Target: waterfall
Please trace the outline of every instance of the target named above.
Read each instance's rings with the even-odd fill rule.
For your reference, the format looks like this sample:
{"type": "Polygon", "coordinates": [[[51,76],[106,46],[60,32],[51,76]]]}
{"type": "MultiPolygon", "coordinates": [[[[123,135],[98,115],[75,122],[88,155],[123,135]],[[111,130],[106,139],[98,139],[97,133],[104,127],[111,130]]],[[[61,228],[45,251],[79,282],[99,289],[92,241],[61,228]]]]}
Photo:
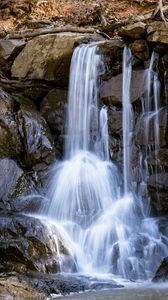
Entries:
{"type": "MultiPolygon", "coordinates": [[[[48,223],[55,224],[56,231],[59,232],[59,240],[68,247],[69,252],[73,258],[77,271],[84,274],[112,274],[133,280],[150,278],[161,260],[165,256],[167,249],[163,242],[155,220],[144,219],[144,207],[140,197],[137,197],[132,193],[128,178],[129,177],[131,160],[130,153],[132,126],[133,121],[130,102],[131,58],[130,50],[125,47],[123,59],[123,77],[124,117],[124,132],[123,136],[124,146],[124,194],[122,190],[122,177],[116,165],[110,161],[108,134],[108,109],[100,106],[99,95],[100,78],[105,69],[103,59],[98,50],[99,44],[93,43],[85,45],[81,45],[74,50],[71,64],[69,94],[67,126],[67,133],[65,143],[65,157],[63,161],[54,165],[47,195],[48,201],[43,212],[48,223]]],[[[62,270],[65,270],[61,261],[62,270]]],[[[73,272],[73,268],[69,269],[73,272]]]]}
{"type": "Polygon", "coordinates": [[[131,96],[130,94],[131,88],[132,64],[132,59],[131,50],[125,46],[124,50],[123,55],[123,83],[122,92],[123,114],[123,163],[124,185],[124,189],[125,195],[127,192],[128,194],[131,175],[131,144],[133,125],[133,115],[132,108],[130,100],[131,96]]]}
{"type": "MultiPolygon", "coordinates": [[[[145,139],[143,142],[143,146],[140,152],[140,158],[141,180],[140,187],[146,188],[145,196],[147,196],[147,182],[150,174],[156,174],[163,171],[159,163],[160,135],[159,137],[160,126],[160,122],[159,115],[161,111],[160,104],[160,82],[158,78],[158,75],[156,71],[154,71],[154,64],[156,59],[159,57],[153,52],[151,56],[149,67],[146,71],[146,93],[142,100],[142,105],[141,124],[143,125],[145,132],[145,139]],[[154,166],[154,171],[152,166],[150,166],[149,160],[149,156],[152,152],[157,165],[154,166]]],[[[159,204],[159,198],[158,200],[158,206],[159,204]]],[[[140,189],[140,195],[141,193],[141,188],[140,189]]]]}

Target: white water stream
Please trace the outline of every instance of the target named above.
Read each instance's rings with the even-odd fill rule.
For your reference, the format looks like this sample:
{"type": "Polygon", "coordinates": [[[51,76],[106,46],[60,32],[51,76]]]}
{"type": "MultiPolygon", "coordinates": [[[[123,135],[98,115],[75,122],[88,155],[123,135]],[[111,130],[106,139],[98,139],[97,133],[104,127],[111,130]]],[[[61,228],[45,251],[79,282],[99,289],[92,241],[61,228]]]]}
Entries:
{"type": "MultiPolygon", "coordinates": [[[[167,249],[162,240],[162,236],[158,230],[155,219],[147,219],[146,209],[140,197],[136,197],[131,191],[128,178],[131,170],[130,166],[131,162],[130,150],[132,123],[132,116],[130,100],[131,70],[131,54],[129,49],[125,48],[123,59],[123,117],[124,167],[124,189],[122,185],[122,177],[118,170],[117,166],[110,161],[109,154],[108,129],[108,112],[106,107],[100,108],[99,97],[100,76],[104,72],[105,68],[102,57],[97,50],[98,44],[81,45],[75,49],[72,59],[70,77],[67,131],[65,146],[65,157],[63,162],[57,163],[53,168],[52,177],[47,195],[48,201],[43,213],[46,217],[45,222],[47,226],[58,233],[62,242],[68,249],[74,260],[78,272],[85,274],[113,274],[130,279],[144,279],[152,277],[162,258],[166,255],[167,249]]],[[[65,271],[63,263],[61,263],[61,270],[65,271]]],[[[71,266],[67,271],[72,271],[71,266]]]]}

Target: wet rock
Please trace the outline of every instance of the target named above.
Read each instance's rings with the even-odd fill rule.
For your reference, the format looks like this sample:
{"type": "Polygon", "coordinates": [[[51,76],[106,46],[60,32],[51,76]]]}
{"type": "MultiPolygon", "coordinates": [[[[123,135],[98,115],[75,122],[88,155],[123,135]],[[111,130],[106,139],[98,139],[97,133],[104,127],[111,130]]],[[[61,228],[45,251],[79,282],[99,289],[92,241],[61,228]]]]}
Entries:
{"type": "Polygon", "coordinates": [[[151,197],[151,203],[155,211],[160,214],[164,215],[168,213],[168,173],[155,173],[157,174],[150,175],[148,181],[148,190],[151,197]]]}
{"type": "Polygon", "coordinates": [[[47,122],[50,128],[52,134],[54,138],[55,149],[57,157],[61,157],[63,152],[63,147],[65,130],[66,122],[66,107],[68,98],[68,94],[67,90],[53,89],[46,95],[46,96],[43,101],[42,101],[40,106],[40,110],[43,116],[47,122]]]}
{"type": "Polygon", "coordinates": [[[54,154],[54,150],[53,146],[52,139],[49,129],[45,120],[39,112],[27,107],[28,108],[21,108],[18,113],[18,119],[20,135],[22,136],[24,147],[25,148],[24,155],[24,159],[25,163],[28,168],[32,168],[38,165],[40,169],[46,168],[46,165],[49,165],[53,161],[55,156],[54,154]]]}
{"type": "Polygon", "coordinates": [[[154,276],[153,281],[154,282],[159,282],[168,281],[168,257],[166,257],[161,263],[161,264],[157,270],[154,276]]]}
{"type": "Polygon", "coordinates": [[[165,22],[155,21],[151,23],[147,26],[147,28],[148,38],[147,38],[149,42],[159,43],[168,44],[168,33],[167,29],[165,25],[165,22]]]}
{"type": "MultiPolygon", "coordinates": [[[[118,76],[113,77],[109,80],[102,83],[100,94],[102,100],[106,105],[110,105],[115,104],[113,105],[120,104],[121,106],[122,100],[122,74],[116,75],[118,76]]],[[[145,71],[143,70],[134,70],[132,73],[132,82],[131,97],[131,101],[134,102],[140,98],[144,93],[146,89],[146,84],[145,86],[146,78],[145,71]]]]}
{"type": "Polygon", "coordinates": [[[6,210],[10,211],[13,210],[12,199],[30,194],[34,189],[33,181],[27,176],[26,175],[22,169],[18,166],[16,162],[10,159],[4,158],[5,159],[0,159],[0,210],[6,210]]]}
{"type": "Polygon", "coordinates": [[[125,39],[139,39],[143,38],[146,34],[146,24],[142,22],[136,22],[138,23],[131,24],[121,28],[119,31],[119,35],[125,39]]]}
{"type": "MultiPolygon", "coordinates": [[[[10,210],[8,211],[15,213],[37,213],[45,207],[47,199],[44,198],[46,197],[43,197],[37,194],[37,190],[33,195],[33,187],[32,190],[27,191],[27,193],[25,193],[25,195],[21,195],[13,197],[10,200],[8,207],[8,209],[10,205],[10,210]]],[[[24,190],[22,188],[22,194],[24,190]]]]}
{"type": "MultiPolygon", "coordinates": [[[[122,57],[123,47],[124,46],[123,42],[118,39],[111,40],[104,42],[105,43],[99,45],[99,48],[101,52],[102,55],[103,53],[103,58],[105,62],[108,67],[108,69],[112,69],[113,73],[114,72],[113,70],[114,64],[119,61],[122,61],[122,57]]],[[[104,79],[104,74],[103,77],[104,79]]],[[[106,74],[105,75],[106,77],[106,74]]]]}
{"type": "Polygon", "coordinates": [[[21,156],[23,149],[20,135],[19,133],[17,124],[16,119],[16,114],[14,111],[14,102],[11,96],[5,92],[0,88],[0,108],[1,106],[0,115],[0,157],[4,157],[15,158],[19,156],[21,156]]]}
{"type": "Polygon", "coordinates": [[[168,149],[164,148],[162,149],[158,149],[160,150],[150,152],[148,158],[148,164],[151,165],[155,166],[157,165],[161,166],[165,168],[168,168],[168,149]]]}
{"type": "MultiPolygon", "coordinates": [[[[138,145],[146,145],[146,143],[149,145],[154,145],[155,143],[155,122],[156,114],[154,113],[150,115],[152,116],[143,115],[138,118],[135,127],[134,135],[135,139],[135,144],[138,145]],[[148,131],[147,129],[148,127],[148,131]]],[[[160,147],[165,147],[167,143],[166,139],[167,127],[167,116],[168,110],[167,112],[167,107],[163,107],[159,112],[158,114],[159,124],[159,143],[160,147]]]]}
{"type": "Polygon", "coordinates": [[[130,46],[130,48],[135,56],[139,59],[142,60],[148,60],[149,58],[149,49],[148,44],[145,40],[139,39],[141,40],[137,40],[133,42],[130,46]]]}
{"type": "MultiPolygon", "coordinates": [[[[22,51],[17,57],[14,62],[12,68],[12,77],[31,79],[41,79],[49,81],[54,81],[60,86],[67,86],[69,77],[69,70],[71,58],[73,51],[76,42],[82,41],[85,35],[74,33],[61,33],[57,34],[53,34],[43,35],[36,37],[32,40],[28,42],[26,46],[22,51]]],[[[95,37],[93,34],[93,38],[95,37]]]]}
{"type": "Polygon", "coordinates": [[[59,255],[61,255],[65,257],[69,255],[59,238],[55,242],[54,236],[44,224],[46,221],[41,222],[40,220],[32,217],[23,215],[19,216],[1,216],[0,231],[0,237],[1,241],[0,246],[0,251],[1,255],[0,260],[0,268],[1,272],[8,272],[15,271],[21,273],[29,271],[33,271],[44,272],[48,273],[60,271],[60,266],[59,255]]]}

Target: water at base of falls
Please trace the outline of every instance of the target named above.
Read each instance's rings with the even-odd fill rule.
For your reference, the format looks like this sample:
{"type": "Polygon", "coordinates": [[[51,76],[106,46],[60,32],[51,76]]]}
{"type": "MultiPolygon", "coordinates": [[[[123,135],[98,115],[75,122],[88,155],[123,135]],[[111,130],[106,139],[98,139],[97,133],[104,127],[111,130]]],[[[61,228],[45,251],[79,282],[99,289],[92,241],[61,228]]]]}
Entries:
{"type": "MultiPolygon", "coordinates": [[[[65,157],[64,161],[55,165],[52,171],[52,177],[47,195],[48,200],[42,214],[48,227],[58,233],[61,240],[73,258],[77,271],[86,274],[102,273],[107,274],[114,274],[126,278],[136,280],[150,278],[161,260],[166,254],[167,248],[163,242],[155,220],[146,218],[145,207],[141,199],[129,191],[128,183],[124,181],[125,193],[123,193],[122,177],[116,165],[111,162],[109,158],[108,140],[107,109],[103,107],[100,110],[99,95],[100,78],[105,69],[102,58],[98,53],[98,44],[81,45],[75,49],[72,59],[70,77],[69,100],[65,157]]],[[[65,271],[63,263],[60,270],[65,271]]],[[[128,129],[125,133],[125,140],[127,136],[128,129]]],[[[127,177],[128,169],[124,173],[127,177]]],[[[127,150],[126,160],[129,154],[127,150]]],[[[125,85],[127,89],[130,85],[125,85]]]]}

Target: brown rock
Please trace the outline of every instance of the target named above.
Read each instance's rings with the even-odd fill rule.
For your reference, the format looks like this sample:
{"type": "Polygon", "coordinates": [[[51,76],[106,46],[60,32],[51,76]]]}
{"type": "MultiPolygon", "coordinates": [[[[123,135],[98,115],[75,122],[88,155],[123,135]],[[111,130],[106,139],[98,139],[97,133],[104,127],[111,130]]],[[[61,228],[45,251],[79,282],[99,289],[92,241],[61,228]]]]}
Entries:
{"type": "MultiPolygon", "coordinates": [[[[101,87],[100,95],[102,100],[106,105],[117,104],[121,104],[122,102],[122,74],[120,74],[116,76],[107,81],[104,81],[101,87]]],[[[131,94],[131,101],[134,102],[143,95],[146,89],[146,85],[145,83],[146,81],[145,74],[144,70],[140,70],[136,71],[136,70],[132,72],[132,80],[131,85],[132,83],[131,94]]]]}
{"type": "Polygon", "coordinates": [[[22,280],[17,276],[14,274],[4,275],[0,276],[0,291],[1,299],[12,300],[12,299],[16,299],[29,300],[27,299],[34,300],[45,300],[47,297],[47,293],[46,293],[42,291],[41,292],[37,290],[30,284],[25,280],[23,278],[22,280]]]}
{"type": "Polygon", "coordinates": [[[110,136],[116,136],[114,137],[118,136],[119,137],[121,135],[122,131],[122,111],[113,111],[109,110],[108,120],[109,122],[109,132],[110,136]]]}
{"type": "Polygon", "coordinates": [[[123,37],[125,39],[139,39],[143,38],[146,34],[146,24],[142,22],[139,22],[129,25],[126,26],[121,28],[119,31],[119,35],[123,37]]]}
{"type": "Polygon", "coordinates": [[[153,42],[158,43],[168,44],[168,31],[166,27],[165,22],[162,22],[157,21],[153,22],[149,25],[147,27],[148,38],[147,38],[149,42],[153,42]]]}
{"type": "MultiPolygon", "coordinates": [[[[52,34],[44,35],[39,36],[28,42],[26,46],[22,51],[17,57],[14,62],[12,68],[12,77],[31,79],[42,79],[47,80],[54,81],[61,86],[65,86],[68,85],[69,74],[69,70],[71,58],[75,44],[83,39],[86,35],[82,34],[72,33],[60,33],[56,34],[52,34]]],[[[95,38],[95,35],[92,36],[95,38]]]]}
{"type": "Polygon", "coordinates": [[[130,46],[131,49],[133,53],[138,59],[143,60],[148,60],[149,58],[149,48],[147,43],[146,40],[145,40],[139,39],[141,40],[137,40],[133,42],[130,46]]]}

